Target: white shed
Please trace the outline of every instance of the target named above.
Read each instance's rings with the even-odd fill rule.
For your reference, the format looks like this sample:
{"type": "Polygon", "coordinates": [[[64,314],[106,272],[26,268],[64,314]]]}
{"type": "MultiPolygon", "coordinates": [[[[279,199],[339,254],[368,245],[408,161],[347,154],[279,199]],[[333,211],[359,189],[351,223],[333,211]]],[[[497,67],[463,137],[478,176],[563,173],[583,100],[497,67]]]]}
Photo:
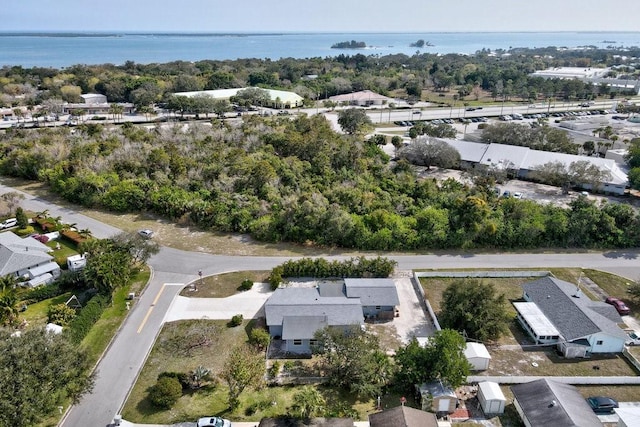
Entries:
{"type": "Polygon", "coordinates": [[[464,352],[465,357],[472,367],[471,369],[475,371],[483,371],[488,369],[491,357],[485,345],[481,343],[467,342],[464,352]]]}
{"type": "Polygon", "coordinates": [[[485,381],[479,383],[477,396],[480,404],[485,414],[500,414],[504,413],[506,399],[498,384],[494,382],[485,381]]]}

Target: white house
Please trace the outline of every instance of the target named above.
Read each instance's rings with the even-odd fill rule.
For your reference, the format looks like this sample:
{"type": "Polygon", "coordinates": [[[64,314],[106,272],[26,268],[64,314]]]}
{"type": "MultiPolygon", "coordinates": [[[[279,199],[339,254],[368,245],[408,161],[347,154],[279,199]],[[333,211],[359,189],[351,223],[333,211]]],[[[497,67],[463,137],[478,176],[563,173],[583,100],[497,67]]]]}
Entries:
{"type": "Polygon", "coordinates": [[[472,370],[477,371],[483,371],[488,369],[491,357],[485,345],[481,343],[471,342],[467,342],[464,352],[465,357],[472,367],[472,370]]]}
{"type": "Polygon", "coordinates": [[[57,278],[60,274],[60,268],[49,253],[52,249],[36,240],[30,237],[22,238],[11,232],[0,233],[0,276],[12,275],[19,279],[33,280],[41,276],[50,274],[53,279],[57,278]]]}
{"type": "Polygon", "coordinates": [[[504,413],[506,399],[500,387],[496,382],[484,381],[478,384],[478,390],[477,397],[481,407],[485,414],[500,414],[504,413]]]}
{"type": "Polygon", "coordinates": [[[625,342],[628,338],[624,331],[617,325],[623,322],[614,307],[606,303],[592,300],[583,294],[576,285],[551,277],[545,277],[522,285],[524,302],[514,302],[518,320],[525,330],[537,344],[555,344],[565,357],[586,357],[594,353],[620,353],[624,348],[625,342]]]}

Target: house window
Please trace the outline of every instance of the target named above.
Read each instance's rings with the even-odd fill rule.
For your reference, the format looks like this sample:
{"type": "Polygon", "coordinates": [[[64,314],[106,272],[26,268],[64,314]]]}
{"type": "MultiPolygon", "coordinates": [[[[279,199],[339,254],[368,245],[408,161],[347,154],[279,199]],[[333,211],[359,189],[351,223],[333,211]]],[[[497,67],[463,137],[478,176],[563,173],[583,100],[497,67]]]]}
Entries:
{"type": "Polygon", "coordinates": [[[375,308],[376,310],[380,310],[381,308],[381,306],[376,306],[375,308]]]}
{"type": "Polygon", "coordinates": [[[310,345],[312,346],[317,345],[317,340],[315,339],[311,339],[310,341],[310,345]]]}
{"type": "Polygon", "coordinates": [[[603,341],[602,340],[598,340],[597,342],[596,340],[596,345],[603,345],[603,341]]]}
{"type": "Polygon", "coordinates": [[[302,345],[302,340],[300,339],[294,339],[293,341],[293,345],[298,346],[302,345]]]}

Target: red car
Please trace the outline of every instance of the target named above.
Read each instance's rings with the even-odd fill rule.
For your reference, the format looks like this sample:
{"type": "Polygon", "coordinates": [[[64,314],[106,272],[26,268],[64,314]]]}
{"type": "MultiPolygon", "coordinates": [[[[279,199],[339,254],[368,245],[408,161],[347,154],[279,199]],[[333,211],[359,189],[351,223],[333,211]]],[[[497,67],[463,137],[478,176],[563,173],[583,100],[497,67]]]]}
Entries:
{"type": "Polygon", "coordinates": [[[613,297],[607,297],[605,301],[606,303],[614,306],[614,307],[620,315],[627,315],[631,312],[630,311],[629,307],[621,300],[617,298],[613,297]]]}

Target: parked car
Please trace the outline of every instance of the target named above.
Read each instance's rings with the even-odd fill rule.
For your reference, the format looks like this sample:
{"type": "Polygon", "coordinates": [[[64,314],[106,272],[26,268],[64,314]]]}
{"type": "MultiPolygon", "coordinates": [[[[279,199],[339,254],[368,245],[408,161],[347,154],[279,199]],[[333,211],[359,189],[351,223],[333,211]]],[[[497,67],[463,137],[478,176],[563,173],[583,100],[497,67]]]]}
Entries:
{"type": "Polygon", "coordinates": [[[629,336],[629,340],[628,340],[624,343],[629,346],[635,346],[640,345],[640,336],[638,336],[635,332],[631,332],[627,335],[629,336]]]}
{"type": "Polygon", "coordinates": [[[195,427],[231,427],[231,423],[229,420],[218,417],[203,417],[198,420],[195,427]]]}
{"type": "Polygon", "coordinates": [[[506,190],[502,195],[502,197],[506,198],[511,197],[511,195],[510,191],[506,190]]]}
{"type": "Polygon", "coordinates": [[[617,401],[609,397],[599,396],[594,397],[590,397],[586,399],[589,404],[595,413],[613,413],[615,408],[618,408],[619,406],[617,401]]]}
{"type": "Polygon", "coordinates": [[[520,192],[514,192],[513,195],[513,197],[517,199],[521,199],[523,198],[523,194],[520,192]]]}
{"type": "Polygon", "coordinates": [[[0,223],[0,229],[5,229],[13,227],[17,225],[17,219],[15,218],[9,218],[0,223]]]}
{"type": "Polygon", "coordinates": [[[608,297],[605,299],[605,303],[609,304],[614,306],[614,307],[620,315],[627,315],[631,312],[630,311],[629,307],[621,300],[617,298],[613,297],[608,297]]]}
{"type": "Polygon", "coordinates": [[[138,231],[138,234],[142,237],[147,239],[151,239],[153,237],[154,233],[152,230],[148,229],[143,229],[138,231]]]}

